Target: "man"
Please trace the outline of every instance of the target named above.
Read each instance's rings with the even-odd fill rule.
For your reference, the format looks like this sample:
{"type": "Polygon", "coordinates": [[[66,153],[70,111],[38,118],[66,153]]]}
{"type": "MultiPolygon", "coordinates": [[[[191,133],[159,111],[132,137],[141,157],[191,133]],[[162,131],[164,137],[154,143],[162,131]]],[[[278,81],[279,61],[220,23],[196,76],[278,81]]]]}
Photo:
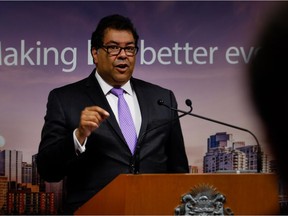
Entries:
{"type": "MultiPolygon", "coordinates": [[[[261,49],[256,54],[249,65],[248,72],[248,78],[251,96],[252,101],[263,125],[264,133],[268,142],[268,147],[276,161],[278,175],[286,187],[283,191],[287,191],[288,181],[288,174],[287,169],[288,157],[286,143],[287,143],[288,103],[288,88],[287,84],[288,58],[288,1],[279,3],[271,15],[271,17],[267,17],[266,23],[261,31],[259,32],[258,45],[261,49]]],[[[281,206],[281,213],[287,215],[288,211],[287,205],[285,206],[281,206]]],[[[287,193],[283,194],[287,196],[287,193]]]]}
{"type": "MultiPolygon", "coordinates": [[[[49,182],[57,182],[65,177],[67,192],[65,212],[71,214],[118,175],[122,173],[184,173],[189,172],[181,128],[177,113],[157,104],[158,99],[162,99],[170,106],[176,108],[177,104],[173,92],[158,86],[132,77],[138,49],[137,45],[139,36],[129,18],[118,15],[113,15],[102,18],[91,38],[91,52],[96,68],[89,77],[80,81],[51,91],[48,98],[47,111],[37,158],[38,172],[43,179],[49,182]],[[121,114],[117,104],[121,97],[114,95],[112,88],[120,89],[124,89],[124,97],[129,106],[133,121],[132,125],[136,134],[136,146],[130,150],[122,131],[121,114]]],[[[130,133],[134,130],[129,128],[130,133]]]]}

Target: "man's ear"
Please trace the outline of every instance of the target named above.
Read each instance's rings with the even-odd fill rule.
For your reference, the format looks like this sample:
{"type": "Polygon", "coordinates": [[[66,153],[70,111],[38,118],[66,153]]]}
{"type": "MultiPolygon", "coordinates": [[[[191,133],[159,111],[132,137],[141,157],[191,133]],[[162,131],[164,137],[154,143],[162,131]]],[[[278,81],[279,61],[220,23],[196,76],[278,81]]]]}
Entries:
{"type": "Polygon", "coordinates": [[[96,64],[98,61],[98,55],[97,51],[95,47],[94,46],[91,50],[91,54],[93,59],[94,64],[96,64]]]}

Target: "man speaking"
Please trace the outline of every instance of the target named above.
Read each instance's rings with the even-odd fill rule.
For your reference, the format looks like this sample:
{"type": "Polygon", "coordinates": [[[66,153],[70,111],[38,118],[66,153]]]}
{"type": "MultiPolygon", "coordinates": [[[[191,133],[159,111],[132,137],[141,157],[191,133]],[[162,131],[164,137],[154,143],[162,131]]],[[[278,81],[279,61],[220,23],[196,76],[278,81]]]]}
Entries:
{"type": "Polygon", "coordinates": [[[91,38],[91,53],[96,67],[88,77],[80,81],[52,90],[49,94],[44,124],[37,157],[37,166],[40,177],[49,182],[57,182],[65,178],[67,187],[64,211],[65,214],[71,214],[117,176],[123,173],[185,173],[189,172],[182,132],[177,112],[158,105],[157,101],[160,99],[170,106],[177,108],[177,102],[172,91],[150,83],[132,77],[138,49],[138,34],[129,18],[118,15],[111,15],[101,19],[91,38]]]}

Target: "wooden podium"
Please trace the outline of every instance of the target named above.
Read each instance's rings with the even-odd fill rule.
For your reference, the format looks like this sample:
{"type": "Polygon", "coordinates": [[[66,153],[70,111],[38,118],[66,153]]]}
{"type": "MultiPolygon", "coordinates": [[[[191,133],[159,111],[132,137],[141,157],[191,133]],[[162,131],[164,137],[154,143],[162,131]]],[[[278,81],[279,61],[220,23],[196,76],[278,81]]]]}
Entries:
{"type": "Polygon", "coordinates": [[[252,173],[246,174],[226,173],[212,174],[142,174],[136,175],[122,174],[117,177],[109,184],[81,207],[73,214],[78,215],[98,215],[96,214],[106,215],[173,215],[175,208],[181,204],[181,199],[182,195],[189,193],[194,186],[201,185],[209,185],[214,187],[215,189],[226,197],[224,208],[230,208],[235,215],[262,215],[279,214],[280,210],[278,200],[278,180],[276,174],[264,174],[252,173]]]}

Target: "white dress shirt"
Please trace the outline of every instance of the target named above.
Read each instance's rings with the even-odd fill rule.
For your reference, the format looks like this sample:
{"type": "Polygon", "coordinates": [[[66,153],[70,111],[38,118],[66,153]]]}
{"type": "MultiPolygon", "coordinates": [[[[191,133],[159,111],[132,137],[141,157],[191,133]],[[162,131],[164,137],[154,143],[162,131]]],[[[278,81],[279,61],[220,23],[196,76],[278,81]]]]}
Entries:
{"type": "MultiPolygon", "coordinates": [[[[120,87],[124,89],[124,97],[129,107],[134,123],[136,130],[137,135],[138,137],[139,133],[141,125],[141,121],[142,121],[140,109],[137,97],[131,85],[130,80],[127,83],[120,87]]],[[[98,82],[103,92],[106,97],[111,108],[119,124],[118,111],[118,97],[109,92],[113,87],[103,80],[101,76],[99,75],[97,71],[96,71],[95,75],[98,82]]],[[[86,148],[85,147],[87,141],[87,137],[82,146],[77,139],[76,135],[75,133],[77,129],[75,129],[73,133],[74,143],[75,148],[76,152],[84,153],[82,152],[84,152],[86,148]]]]}

